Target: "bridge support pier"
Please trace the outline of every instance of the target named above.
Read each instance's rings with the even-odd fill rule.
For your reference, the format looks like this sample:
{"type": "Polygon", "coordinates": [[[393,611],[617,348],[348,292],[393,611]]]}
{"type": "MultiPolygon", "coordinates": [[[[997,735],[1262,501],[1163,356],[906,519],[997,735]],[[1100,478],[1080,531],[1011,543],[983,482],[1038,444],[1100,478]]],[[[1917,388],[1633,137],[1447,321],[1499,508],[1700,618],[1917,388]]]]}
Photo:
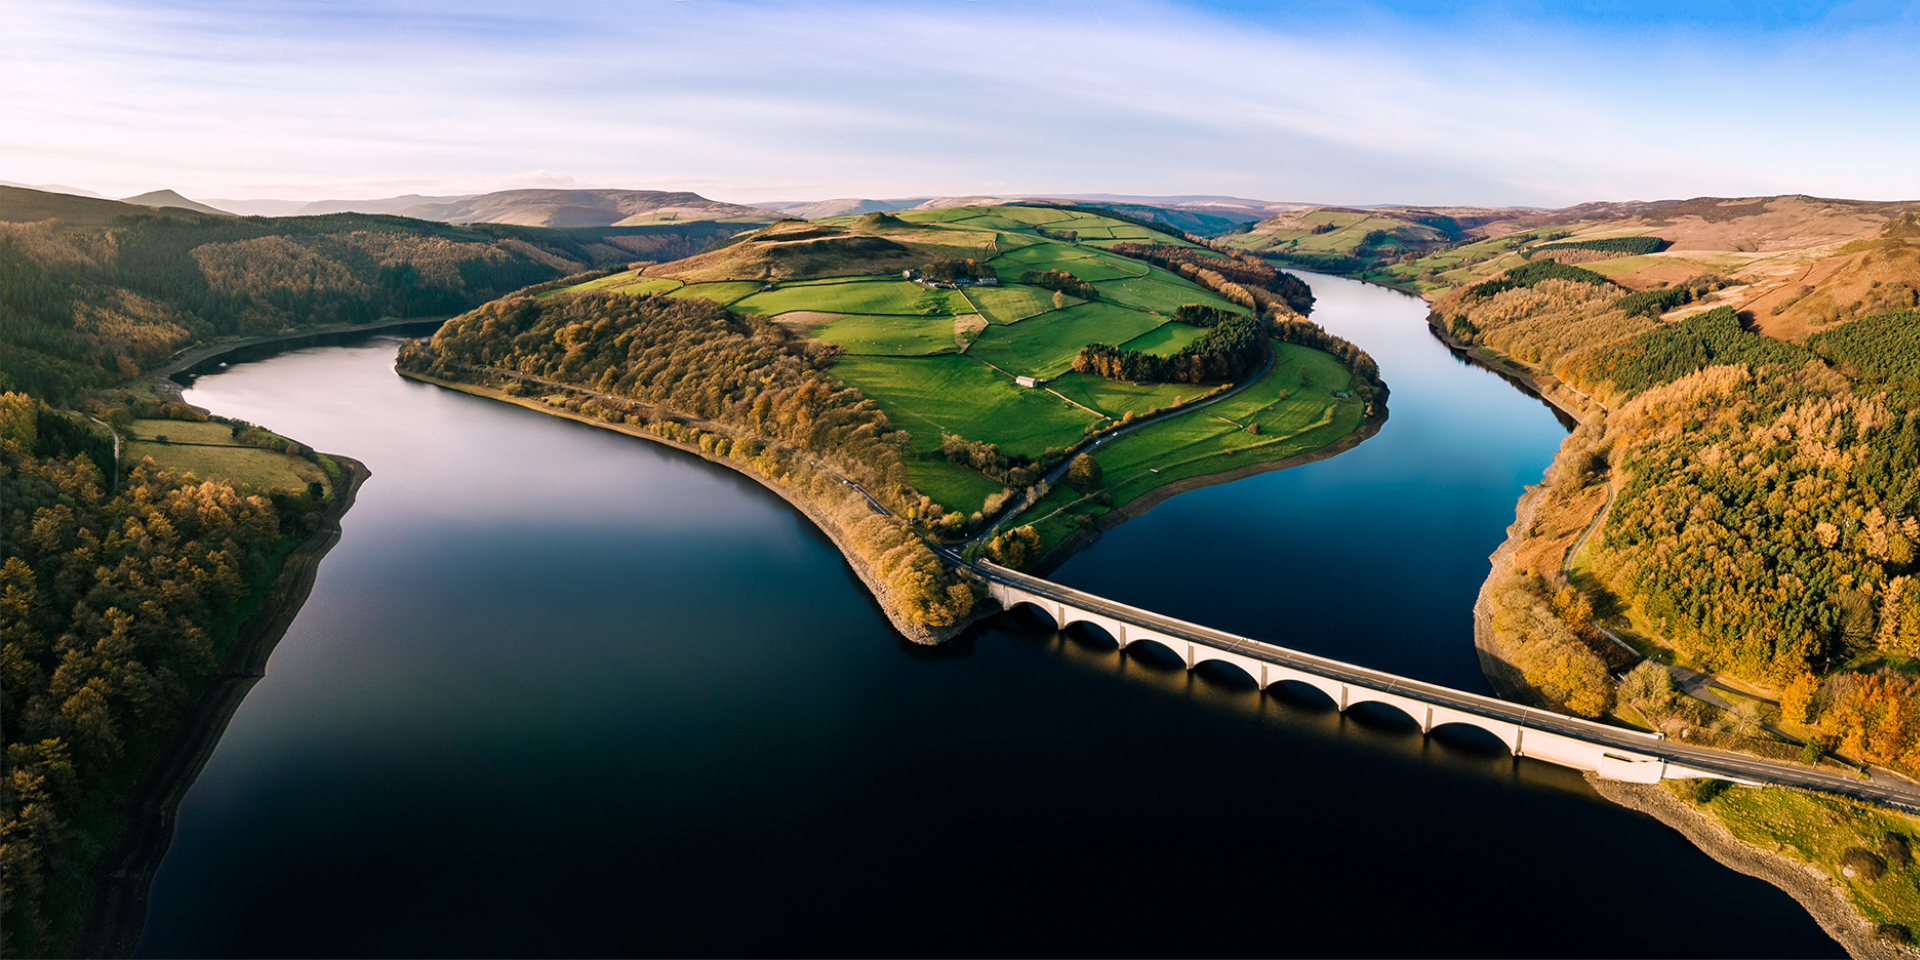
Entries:
{"type": "Polygon", "coordinates": [[[1440,725],[1465,724],[1491,733],[1507,746],[1515,758],[1528,757],[1622,781],[1649,783],[1664,779],[1723,776],[1679,766],[1637,748],[1637,741],[1621,732],[1562,717],[1536,717],[1528,708],[1383,674],[1192,625],[1165,626],[1167,619],[1090,597],[1088,610],[1059,599],[1085,596],[1074,591],[987,566],[997,574],[988,577],[989,593],[1007,609],[1026,602],[1047,613],[1061,630],[1076,622],[1088,622],[1110,633],[1122,650],[1144,639],[1166,646],[1190,670],[1209,660],[1224,662],[1246,672],[1263,692],[1276,682],[1293,681],[1316,688],[1333,700],[1342,713],[1357,703],[1375,702],[1403,711],[1428,736],[1440,725]],[[1579,734],[1591,726],[1591,739],[1579,734]]]}

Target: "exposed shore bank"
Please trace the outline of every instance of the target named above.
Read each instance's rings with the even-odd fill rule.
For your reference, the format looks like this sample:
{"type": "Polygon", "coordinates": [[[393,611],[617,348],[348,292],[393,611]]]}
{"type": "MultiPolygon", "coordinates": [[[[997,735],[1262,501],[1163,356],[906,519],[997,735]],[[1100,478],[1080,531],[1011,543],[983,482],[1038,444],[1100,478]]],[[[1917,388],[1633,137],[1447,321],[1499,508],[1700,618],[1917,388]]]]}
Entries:
{"type": "Polygon", "coordinates": [[[1830,936],[1840,943],[1855,960],[1894,960],[1916,956],[1916,951],[1876,936],[1875,925],[1853,905],[1842,890],[1809,865],[1740,840],[1716,820],[1686,804],[1658,784],[1633,784],[1604,780],[1588,774],[1587,780],[1596,792],[1609,801],[1647,815],[1676,830],[1713,859],[1732,870],[1764,880],[1792,896],[1830,936]]]}
{"type": "Polygon", "coordinates": [[[1390,397],[1379,401],[1356,429],[1330,444],[1281,459],[1238,467],[1221,472],[1176,480],[1155,488],[1099,517],[1094,528],[1078,530],[1064,538],[1026,571],[1037,576],[1044,576],[1056,569],[1077,553],[1095,543],[1103,533],[1146,513],[1156,506],[1181,493],[1325,460],[1354,448],[1377,434],[1389,416],[1390,397]]]}
{"type": "MultiPolygon", "coordinates": [[[[1659,785],[1629,784],[1587,776],[1597,794],[1608,801],[1651,816],[1673,829],[1725,867],[1769,882],[1794,898],[1854,959],[1914,957],[1917,952],[1876,936],[1875,925],[1841,890],[1811,864],[1739,840],[1713,817],[1691,807],[1659,785]]],[[[1474,646],[1482,672],[1500,698],[1543,709],[1553,709],[1510,661],[1493,631],[1490,593],[1493,583],[1511,567],[1519,545],[1534,528],[1536,518],[1554,494],[1544,482],[1527,486],[1515,506],[1515,518],[1501,544],[1490,557],[1490,571],[1477,594],[1473,608],[1474,646]]],[[[1458,356],[1501,377],[1551,404],[1568,418],[1585,424],[1605,417],[1605,411],[1583,407],[1544,389],[1527,371],[1515,370],[1454,339],[1438,326],[1430,323],[1430,330],[1458,356]]]]}
{"type": "Polygon", "coordinates": [[[503,390],[462,382],[444,380],[422,373],[395,369],[400,376],[463,393],[499,401],[680,450],[736,472],[776,494],[801,513],[826,534],[868,590],[896,630],[913,642],[925,645],[939,644],[957,635],[968,626],[994,612],[977,609],[949,626],[929,627],[915,623],[904,615],[892,592],[851,545],[848,532],[800,492],[753,472],[742,470],[733,462],[708,456],[695,445],[680,442],[652,432],[639,425],[610,422],[528,398],[511,396],[503,390]]]}
{"type": "Polygon", "coordinates": [[[322,558],[341,540],[341,519],[352,506],[360,486],[371,474],[363,464],[349,458],[329,455],[343,471],[336,495],[321,515],[317,531],[288,555],[259,608],[240,629],[221,664],[135,790],[114,843],[97,866],[69,955],[76,957],[130,957],[142,936],[154,877],[171,843],[179,804],[198,777],[246,695],[265,674],[268,659],[311,593],[322,558]]]}

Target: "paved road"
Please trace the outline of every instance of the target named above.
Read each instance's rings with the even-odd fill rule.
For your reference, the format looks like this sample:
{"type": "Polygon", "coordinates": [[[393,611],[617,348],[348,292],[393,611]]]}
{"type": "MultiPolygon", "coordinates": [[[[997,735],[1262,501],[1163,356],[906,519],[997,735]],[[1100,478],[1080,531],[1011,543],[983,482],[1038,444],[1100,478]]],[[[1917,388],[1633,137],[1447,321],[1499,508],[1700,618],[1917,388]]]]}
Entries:
{"type": "Polygon", "coordinates": [[[1308,654],[1145,611],[987,563],[965,564],[952,550],[944,550],[947,560],[966,566],[980,576],[1088,611],[1142,626],[1184,640],[1344,682],[1411,697],[1464,712],[1664,759],[1672,763],[1741,780],[1841,794],[1920,813],[1920,785],[1880,772],[1868,779],[1663,740],[1650,735],[1532,708],[1308,654]]]}

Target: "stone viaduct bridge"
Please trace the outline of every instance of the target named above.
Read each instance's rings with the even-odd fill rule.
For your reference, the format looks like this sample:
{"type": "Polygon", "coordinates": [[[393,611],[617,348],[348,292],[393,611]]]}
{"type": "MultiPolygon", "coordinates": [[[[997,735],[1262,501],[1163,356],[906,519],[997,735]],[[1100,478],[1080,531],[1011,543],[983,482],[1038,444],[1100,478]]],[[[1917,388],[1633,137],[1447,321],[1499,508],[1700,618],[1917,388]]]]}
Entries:
{"type": "Polygon", "coordinates": [[[1717,778],[1753,785],[1780,784],[1845,794],[1912,811],[1920,811],[1920,786],[1886,776],[1868,779],[1671,742],[1659,737],[1448,688],[1297,651],[1149,612],[981,561],[965,565],[986,580],[990,594],[1008,611],[1023,604],[1036,608],[1062,629],[1074,623],[1090,623],[1111,635],[1123,648],[1142,641],[1158,644],[1183,659],[1189,669],[1210,660],[1230,664],[1254,679],[1261,688],[1288,681],[1313,687],[1332,699],[1342,711],[1358,703],[1382,703],[1408,714],[1426,733],[1446,724],[1463,724],[1486,731],[1501,740],[1516,757],[1524,756],[1621,781],[1651,783],[1664,779],[1717,778]]]}

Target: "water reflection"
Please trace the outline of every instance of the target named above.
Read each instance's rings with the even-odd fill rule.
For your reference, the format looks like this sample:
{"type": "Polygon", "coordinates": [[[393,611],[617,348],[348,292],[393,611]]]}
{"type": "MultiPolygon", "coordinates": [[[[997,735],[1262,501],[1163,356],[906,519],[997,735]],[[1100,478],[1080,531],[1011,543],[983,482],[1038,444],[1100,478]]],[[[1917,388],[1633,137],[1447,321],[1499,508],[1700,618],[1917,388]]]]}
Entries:
{"type": "MultiPolygon", "coordinates": [[[[394,377],[387,342],[290,354],[201,378],[191,400],[361,459],[374,471],[307,603],[184,803],[139,952],[146,956],[827,954],[1832,955],[1837,948],[1779,891],[1720,868],[1662,826],[1599,801],[1573,773],[1510,758],[1445,729],[1424,737],[1393,717],[1348,713],[1282,683],[1264,694],[1141,645],[1122,653],[1100,635],[1002,617],[945,649],[903,644],[823,535],[753,482],[676,451],[394,377]],[[1650,881],[1689,893],[1688,908],[1618,921],[1620,895],[1650,881]]],[[[1333,461],[1177,497],[1062,569],[1068,582],[1179,616],[1474,688],[1464,611],[1523,482],[1537,478],[1559,429],[1502,382],[1454,366],[1431,340],[1367,318],[1360,293],[1329,286],[1322,305],[1347,301],[1396,389],[1395,415],[1379,438],[1333,461]]]]}

